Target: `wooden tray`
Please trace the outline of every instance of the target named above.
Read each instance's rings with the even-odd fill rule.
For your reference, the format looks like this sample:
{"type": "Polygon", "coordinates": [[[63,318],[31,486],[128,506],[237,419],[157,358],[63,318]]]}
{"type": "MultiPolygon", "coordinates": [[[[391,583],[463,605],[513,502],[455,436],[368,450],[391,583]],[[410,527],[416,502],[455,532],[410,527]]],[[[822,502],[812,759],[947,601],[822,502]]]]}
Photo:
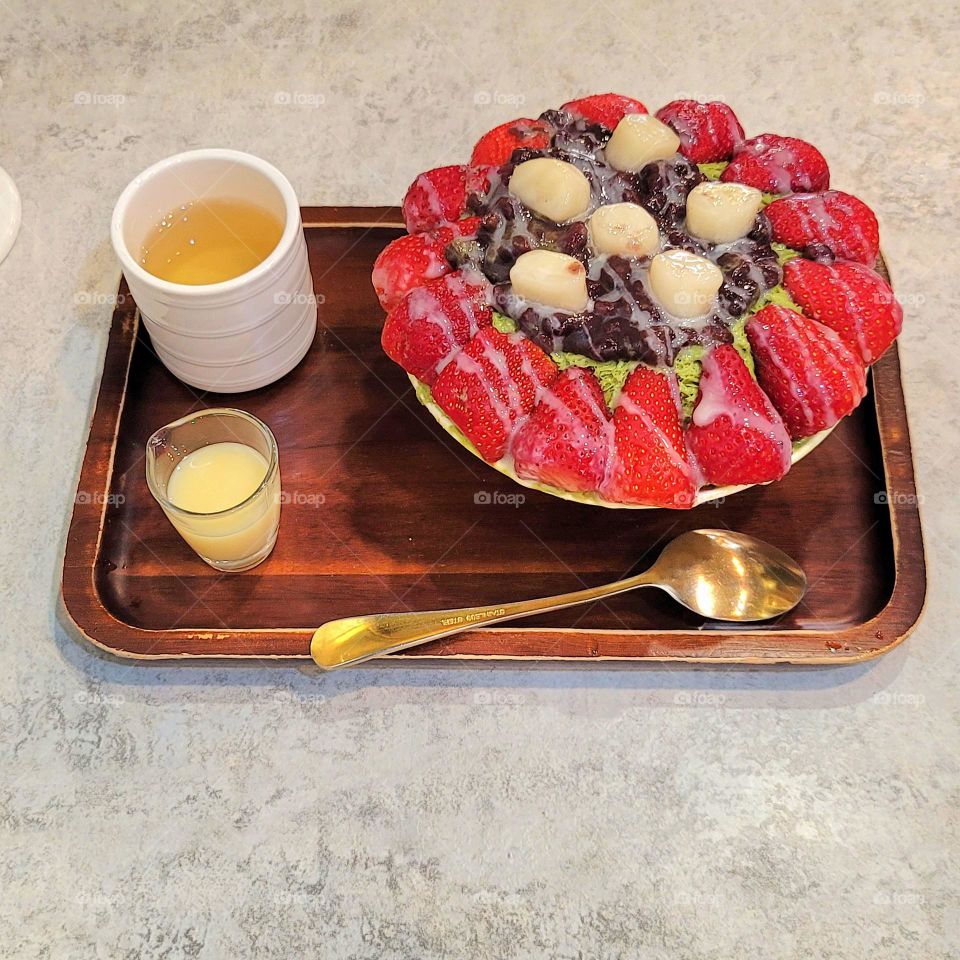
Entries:
{"type": "Polygon", "coordinates": [[[433,658],[729,662],[835,664],[876,657],[901,641],[920,616],[925,590],[925,564],[897,352],[891,350],[873,370],[871,396],[781,482],[687,512],[610,510],[578,505],[519,487],[475,459],[443,432],[416,400],[405,373],[383,355],[378,340],[383,317],[369,280],[373,258],[400,230],[399,212],[392,208],[305,208],[303,215],[316,292],[322,299],[317,339],[303,363],[277,385],[243,395],[198,394],[169,374],[153,354],[125,284],[121,284],[66,549],[62,586],[66,609],[86,637],[117,655],[140,658],[218,657],[308,658],[311,630],[327,619],[373,612],[485,604],[558,593],[615,579],[650,563],[667,539],[689,528],[728,527],[769,540],[797,558],[808,574],[811,590],[789,617],[747,631],[704,622],[655,590],[642,591],[497,629],[481,629],[392,656],[407,663],[433,658]],[[148,493],[144,475],[144,443],[156,427],[198,408],[237,405],[264,419],[277,435],[285,500],[277,548],[266,563],[245,575],[222,576],[200,561],[174,531],[148,493]]]}

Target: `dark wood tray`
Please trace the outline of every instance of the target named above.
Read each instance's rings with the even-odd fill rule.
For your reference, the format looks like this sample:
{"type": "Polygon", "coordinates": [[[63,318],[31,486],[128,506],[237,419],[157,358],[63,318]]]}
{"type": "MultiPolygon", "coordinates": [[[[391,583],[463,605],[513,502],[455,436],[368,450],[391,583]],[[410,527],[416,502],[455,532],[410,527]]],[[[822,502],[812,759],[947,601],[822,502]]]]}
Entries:
{"type": "Polygon", "coordinates": [[[486,604],[558,593],[620,577],[651,562],[666,539],[694,527],[730,527],[770,540],[800,561],[810,578],[809,596],[788,618],[747,631],[704,622],[657,591],[642,591],[497,629],[481,629],[392,656],[408,663],[429,658],[521,658],[582,662],[665,660],[720,662],[838,664],[874,657],[901,641],[919,617],[925,593],[925,565],[898,356],[892,349],[874,369],[870,397],[782,481],[686,512],[610,510],[573,504],[517,486],[468,454],[418,404],[404,372],[383,355],[378,340],[383,317],[369,280],[373,259],[402,228],[394,208],[304,208],[303,215],[316,292],[322,299],[317,339],[304,362],[281,382],[251,393],[231,396],[199,394],[170,375],[154,355],[125,285],[121,284],[66,549],[62,590],[67,612],[88,639],[117,655],[140,658],[218,657],[308,658],[312,628],[331,618],[381,611],[486,604]],[[200,561],[173,530],[147,492],[143,448],[153,429],[194,409],[238,405],[267,421],[278,437],[285,498],[277,547],[266,563],[246,574],[223,577],[200,561]]]}

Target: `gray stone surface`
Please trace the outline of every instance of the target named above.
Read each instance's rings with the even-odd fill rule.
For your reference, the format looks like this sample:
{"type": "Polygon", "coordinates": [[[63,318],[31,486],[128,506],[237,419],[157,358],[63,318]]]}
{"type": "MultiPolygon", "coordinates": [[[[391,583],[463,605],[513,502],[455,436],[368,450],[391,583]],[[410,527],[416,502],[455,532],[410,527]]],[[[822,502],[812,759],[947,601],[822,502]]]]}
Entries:
{"type": "Polygon", "coordinates": [[[783,2],[772,5],[599,2],[473,5],[398,3],[27,3],[0,4],[0,159],[24,194],[24,231],[0,273],[2,295],[0,635],[0,956],[19,958],[528,958],[941,958],[958,956],[958,617],[957,424],[958,191],[958,4],[783,2]],[[419,170],[464,157],[475,137],[498,122],[604,88],[637,95],[654,107],[680,94],[730,100],[751,132],[774,130],[810,138],[829,157],[836,184],[862,196],[882,215],[885,246],[909,319],[901,344],[931,571],[927,614],[911,640],[880,662],[841,670],[576,672],[523,669],[369,670],[321,678],[289,668],[136,667],[108,660],[77,644],[58,622],[57,591],[64,536],[119,271],[108,243],[108,215],[121,186],[142,167],[169,153],[206,144],[243,148],[278,162],[307,203],[394,203],[419,170]]]}

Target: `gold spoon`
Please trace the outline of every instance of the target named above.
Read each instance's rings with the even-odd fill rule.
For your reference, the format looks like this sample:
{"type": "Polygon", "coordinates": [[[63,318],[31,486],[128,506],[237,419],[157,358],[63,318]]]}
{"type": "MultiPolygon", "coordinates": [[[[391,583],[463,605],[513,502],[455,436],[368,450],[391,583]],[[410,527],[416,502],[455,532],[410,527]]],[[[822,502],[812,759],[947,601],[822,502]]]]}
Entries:
{"type": "Polygon", "coordinates": [[[683,533],[668,544],[652,567],[642,574],[601,586],[545,598],[488,606],[424,612],[387,613],[333,620],[316,629],[311,644],[311,657],[324,669],[336,669],[470,629],[598,600],[644,586],[658,586],[688,608],[709,619],[745,622],[766,620],[788,612],[800,602],[806,589],[806,576],[797,563],[779,549],[750,536],[725,530],[703,529],[683,533]]]}

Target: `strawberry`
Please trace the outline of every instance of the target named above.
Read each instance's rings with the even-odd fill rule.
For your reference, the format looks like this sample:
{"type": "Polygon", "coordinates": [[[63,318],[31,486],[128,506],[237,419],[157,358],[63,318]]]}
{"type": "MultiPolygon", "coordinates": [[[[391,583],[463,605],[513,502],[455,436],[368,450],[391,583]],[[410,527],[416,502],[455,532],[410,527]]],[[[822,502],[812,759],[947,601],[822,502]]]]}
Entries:
{"type": "Polygon", "coordinates": [[[706,481],[716,485],[766,483],[780,479],[791,466],[791,441],[785,425],[769,399],[755,382],[737,350],[730,345],[721,345],[703,357],[698,399],[687,434],[687,444],[696,459],[706,481]]]}
{"type": "Polygon", "coordinates": [[[487,133],[475,144],[471,157],[471,164],[475,166],[487,165],[500,166],[509,161],[514,150],[521,147],[537,150],[549,147],[552,133],[551,127],[545,121],[522,118],[499,125],[487,133]]]}
{"type": "Polygon", "coordinates": [[[549,484],[570,491],[596,491],[604,478],[611,440],[610,419],[599,383],[592,372],[578,367],[570,367],[562,373],[536,406],[527,421],[516,432],[512,444],[516,473],[521,477],[549,484]]]}
{"type": "Polygon", "coordinates": [[[617,502],[676,508],[692,508],[699,483],[695,471],[686,454],[681,423],[679,392],[675,374],[671,371],[664,373],[642,365],[629,376],[619,397],[613,415],[614,447],[601,492],[605,498],[617,502]]]}
{"type": "Polygon", "coordinates": [[[694,163],[707,163],[728,160],[744,138],[744,131],[732,109],[721,101],[701,102],[689,99],[671,101],[656,113],[657,118],[674,129],[681,141],[680,152],[694,163]]]}
{"type": "Polygon", "coordinates": [[[460,236],[469,236],[475,233],[479,225],[479,218],[472,217],[439,228],[431,233],[408,234],[395,239],[383,249],[376,259],[372,273],[372,281],[383,310],[389,311],[396,307],[408,291],[428,281],[450,272],[451,268],[445,257],[445,249],[452,240],[460,236]]]}
{"type": "Polygon", "coordinates": [[[484,195],[490,188],[493,177],[498,168],[491,165],[482,165],[480,166],[470,166],[466,168],[466,194],[467,198],[474,194],[484,195]]]}
{"type": "Polygon", "coordinates": [[[785,194],[795,191],[825,191],[829,185],[829,169],[823,156],[816,148],[803,140],[771,134],[763,134],[742,142],[735,150],[730,162],[721,175],[722,181],[735,181],[749,185],[768,193],[785,194]]]}
{"type": "Polygon", "coordinates": [[[624,116],[630,114],[645,114],[649,111],[640,101],[620,94],[608,93],[588,96],[565,103],[560,109],[592,123],[600,124],[613,130],[624,116]]]}
{"type": "Polygon", "coordinates": [[[833,425],[856,408],[866,394],[865,367],[834,331],[816,321],[783,307],[768,304],[747,322],[746,330],[754,356],[759,384],[772,401],[794,439],[810,436],[833,425]]]}
{"type": "Polygon", "coordinates": [[[800,193],[774,201],[766,209],[774,240],[801,251],[810,244],[824,244],[837,257],[873,266],[879,251],[879,230],[877,220],[871,209],[856,197],[840,191],[831,190],[820,193],[800,193]]]}
{"type": "Polygon", "coordinates": [[[382,343],[385,353],[408,372],[431,386],[440,371],[481,328],[492,324],[492,315],[487,300],[489,284],[472,280],[460,270],[430,281],[410,291],[388,315],[382,333],[382,343]]]}
{"type": "Polygon", "coordinates": [[[467,197],[466,181],[467,167],[460,165],[453,165],[433,169],[419,175],[407,190],[402,207],[404,220],[409,234],[428,231],[448,222],[458,220],[464,211],[467,197]]]}
{"type": "Polygon", "coordinates": [[[827,265],[796,258],[785,266],[784,282],[792,298],[810,316],[835,331],[852,351],[866,364],[872,364],[887,350],[902,328],[903,312],[890,287],[880,276],[861,264],[843,261],[827,265]]]}
{"type": "Polygon", "coordinates": [[[434,400],[474,445],[485,460],[495,462],[503,457],[517,421],[534,408],[544,387],[549,386],[557,377],[557,368],[548,356],[522,334],[504,335],[491,326],[482,328],[440,373],[433,387],[434,400]]]}

